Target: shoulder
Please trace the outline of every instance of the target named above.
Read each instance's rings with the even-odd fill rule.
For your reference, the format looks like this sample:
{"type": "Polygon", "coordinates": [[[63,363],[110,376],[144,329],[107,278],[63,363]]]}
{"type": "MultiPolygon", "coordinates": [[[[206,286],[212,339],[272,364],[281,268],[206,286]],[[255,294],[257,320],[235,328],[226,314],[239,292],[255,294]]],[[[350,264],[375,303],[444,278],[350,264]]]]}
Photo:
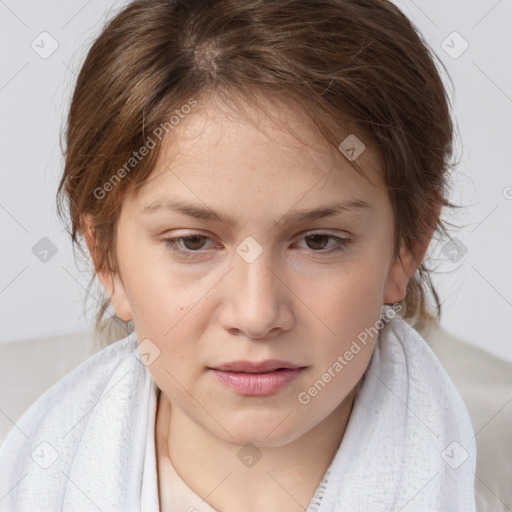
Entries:
{"type": "MultiPolygon", "coordinates": [[[[58,453],[70,453],[71,445],[77,441],[96,405],[107,394],[115,394],[114,385],[125,377],[141,371],[141,365],[135,356],[135,351],[138,345],[135,332],[110,345],[89,357],[39,397],[25,412],[11,429],[0,447],[0,488],[7,480],[11,481],[17,473],[21,473],[35,462],[47,464],[49,460],[43,461],[44,457],[54,457],[58,453]]],[[[137,384],[137,379],[125,379],[131,385],[137,384]]]]}
{"type": "Polygon", "coordinates": [[[61,400],[75,402],[85,395],[85,390],[94,387],[107,376],[117,371],[131,362],[130,358],[137,346],[137,340],[134,332],[126,337],[115,342],[90,356],[47,390],[27,409],[18,423],[26,422],[27,417],[39,416],[44,417],[44,413],[51,402],[62,403],[61,400]]]}
{"type": "Polygon", "coordinates": [[[494,423],[497,427],[505,418],[512,419],[512,362],[497,357],[475,346],[456,337],[438,325],[432,325],[424,332],[424,337],[450,376],[464,400],[469,410],[476,432],[482,428],[490,418],[501,410],[503,414],[494,423]]]}
{"type": "Polygon", "coordinates": [[[512,506],[512,489],[510,485],[510,462],[512,458],[512,362],[497,357],[475,346],[456,337],[437,324],[432,324],[426,329],[424,336],[457,388],[467,408],[473,426],[477,448],[477,461],[475,487],[479,509],[483,510],[487,507],[496,510],[505,509],[503,505],[512,506]]]}

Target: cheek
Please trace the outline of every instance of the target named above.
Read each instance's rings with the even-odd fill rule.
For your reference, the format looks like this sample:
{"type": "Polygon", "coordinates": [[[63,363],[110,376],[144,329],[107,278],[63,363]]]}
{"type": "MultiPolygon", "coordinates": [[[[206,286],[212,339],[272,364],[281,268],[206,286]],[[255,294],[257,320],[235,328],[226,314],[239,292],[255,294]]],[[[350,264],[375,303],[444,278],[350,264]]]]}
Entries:
{"type": "Polygon", "coordinates": [[[170,263],[165,261],[162,256],[166,252],[161,247],[149,247],[145,250],[133,250],[125,260],[124,273],[127,293],[134,318],[134,326],[139,340],[150,339],[160,351],[160,356],[148,368],[158,383],[170,380],[169,372],[177,377],[186,374],[185,370],[192,366],[191,362],[198,360],[195,340],[199,339],[200,330],[204,327],[198,320],[197,313],[201,308],[199,303],[204,293],[204,288],[198,280],[187,279],[179,270],[173,269],[170,263]]]}
{"type": "MultiPolygon", "coordinates": [[[[170,262],[165,260],[165,249],[159,246],[146,245],[145,249],[142,245],[134,249],[126,247],[124,253],[122,270],[126,291],[134,317],[134,324],[145,333],[149,327],[152,334],[161,337],[178,321],[179,317],[184,315],[195,299],[179,272],[173,269],[170,262]]],[[[150,337],[146,333],[144,337],[150,337]]]]}
{"type": "Polygon", "coordinates": [[[352,351],[346,356],[352,359],[344,374],[353,372],[354,376],[365,369],[373,348],[380,315],[382,310],[384,287],[386,272],[386,261],[375,256],[369,255],[360,258],[337,275],[332,278],[328,292],[321,297],[317,296],[312,303],[321,311],[321,316],[328,328],[325,328],[323,359],[321,365],[331,365],[339,355],[343,355],[346,351],[352,351]]]}
{"type": "Polygon", "coordinates": [[[368,319],[372,319],[379,314],[382,306],[387,273],[385,258],[377,253],[361,254],[352,260],[349,265],[332,278],[330,288],[323,301],[325,307],[330,309],[329,316],[334,319],[338,319],[344,324],[364,324],[368,319]]]}

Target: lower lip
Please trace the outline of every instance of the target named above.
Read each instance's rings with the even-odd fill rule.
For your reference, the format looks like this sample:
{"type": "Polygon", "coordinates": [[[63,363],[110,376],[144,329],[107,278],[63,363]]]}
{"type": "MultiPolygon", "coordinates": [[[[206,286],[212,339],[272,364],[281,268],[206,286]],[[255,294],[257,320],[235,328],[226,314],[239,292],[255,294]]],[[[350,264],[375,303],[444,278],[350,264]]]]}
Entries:
{"type": "Polygon", "coordinates": [[[303,368],[290,368],[270,372],[257,374],[234,372],[228,371],[212,370],[217,378],[224,384],[231,389],[243,395],[260,396],[269,395],[277,392],[285,386],[295,380],[303,368]]]}

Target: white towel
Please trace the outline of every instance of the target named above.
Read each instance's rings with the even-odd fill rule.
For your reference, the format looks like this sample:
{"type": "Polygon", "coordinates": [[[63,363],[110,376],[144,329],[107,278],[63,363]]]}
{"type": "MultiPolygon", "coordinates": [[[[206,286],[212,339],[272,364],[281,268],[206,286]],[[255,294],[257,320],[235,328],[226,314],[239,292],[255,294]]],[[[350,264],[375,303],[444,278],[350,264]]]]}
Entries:
{"type": "MultiPolygon", "coordinates": [[[[331,474],[318,512],[381,512],[385,511],[422,512],[475,512],[474,484],[476,460],[476,444],[469,414],[455,386],[427,343],[407,322],[396,316],[384,327],[365,375],[363,384],[356,398],[343,440],[330,466],[331,474]]],[[[386,306],[383,311],[392,310],[386,306]]]]}
{"type": "MultiPolygon", "coordinates": [[[[132,333],[89,358],[40,397],[13,427],[0,449],[0,512],[92,511],[155,512],[159,510],[154,435],[157,388],[147,368],[140,360],[136,334],[132,333]]],[[[400,317],[395,316],[382,329],[370,362],[358,392],[343,440],[329,467],[329,475],[317,512],[414,512],[475,512],[474,477],[476,457],[474,434],[467,411],[454,385],[424,339],[400,317]]]]}
{"type": "Polygon", "coordinates": [[[130,511],[158,512],[158,507],[154,430],[157,388],[147,369],[134,355],[134,350],[138,350],[136,334],[133,334],[107,347],[89,358],[40,397],[21,418],[9,433],[0,450],[0,512],[93,511],[97,512],[130,511]]]}

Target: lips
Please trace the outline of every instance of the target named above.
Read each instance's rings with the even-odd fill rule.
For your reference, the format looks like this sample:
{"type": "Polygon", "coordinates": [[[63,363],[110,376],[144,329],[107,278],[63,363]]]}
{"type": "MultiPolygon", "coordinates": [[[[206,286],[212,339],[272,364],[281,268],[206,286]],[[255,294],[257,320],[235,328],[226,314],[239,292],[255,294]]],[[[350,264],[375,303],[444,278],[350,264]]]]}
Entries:
{"type": "Polygon", "coordinates": [[[222,371],[245,373],[265,373],[283,369],[289,369],[300,368],[300,366],[294,364],[286,361],[275,359],[269,359],[261,362],[241,361],[233,361],[213,368],[211,369],[222,371]]]}
{"type": "Polygon", "coordinates": [[[233,392],[243,396],[262,397],[276,394],[287,386],[294,382],[305,368],[294,365],[286,362],[273,360],[260,363],[242,362],[234,362],[223,365],[220,368],[232,367],[238,370],[223,370],[215,368],[210,368],[211,375],[226,388],[233,392]],[[258,369],[267,368],[267,371],[258,372],[254,372],[255,367],[258,369]],[[252,371],[250,372],[239,370],[241,368],[252,371]],[[287,365],[286,369],[282,365],[287,365]]]}

